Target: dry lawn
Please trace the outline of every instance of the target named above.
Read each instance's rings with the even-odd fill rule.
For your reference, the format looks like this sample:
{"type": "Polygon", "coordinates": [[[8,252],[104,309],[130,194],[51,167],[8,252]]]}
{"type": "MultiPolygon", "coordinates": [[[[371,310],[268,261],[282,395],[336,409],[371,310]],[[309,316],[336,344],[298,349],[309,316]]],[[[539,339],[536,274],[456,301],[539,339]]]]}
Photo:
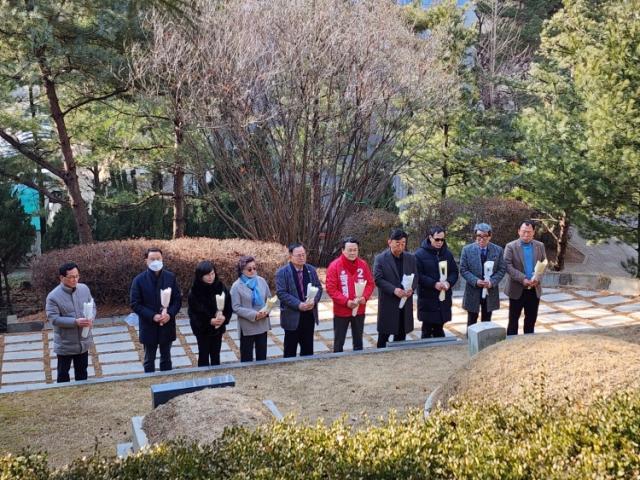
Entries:
{"type": "MultiPolygon", "coordinates": [[[[272,399],[283,414],[292,413],[311,422],[321,418],[331,421],[345,414],[350,422],[357,423],[366,415],[374,418],[386,415],[390,408],[402,412],[412,408],[421,408],[428,394],[468,360],[466,345],[450,345],[334,358],[320,358],[301,362],[217,370],[215,374],[230,373],[236,377],[236,391],[257,400],[272,399]]],[[[48,451],[52,465],[59,466],[95,450],[106,455],[115,455],[115,443],[131,440],[130,417],[151,412],[150,384],[196,377],[212,376],[213,371],[203,373],[166,376],[127,381],[0,395],[0,452],[17,452],[26,447],[48,451]]]]}

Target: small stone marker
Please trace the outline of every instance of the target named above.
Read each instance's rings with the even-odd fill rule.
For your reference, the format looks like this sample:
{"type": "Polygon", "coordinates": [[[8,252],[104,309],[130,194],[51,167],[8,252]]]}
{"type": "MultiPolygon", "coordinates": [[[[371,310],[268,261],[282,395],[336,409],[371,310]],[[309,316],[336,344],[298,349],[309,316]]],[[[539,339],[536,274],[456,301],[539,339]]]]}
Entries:
{"type": "Polygon", "coordinates": [[[493,322],[479,322],[467,328],[469,354],[472,356],[491,345],[506,339],[506,329],[493,322]]]}
{"type": "Polygon", "coordinates": [[[190,380],[153,385],[151,387],[153,409],[167,402],[171,399],[177,396],[209,388],[235,387],[235,378],[231,375],[224,375],[207,378],[199,378],[190,380]]]}

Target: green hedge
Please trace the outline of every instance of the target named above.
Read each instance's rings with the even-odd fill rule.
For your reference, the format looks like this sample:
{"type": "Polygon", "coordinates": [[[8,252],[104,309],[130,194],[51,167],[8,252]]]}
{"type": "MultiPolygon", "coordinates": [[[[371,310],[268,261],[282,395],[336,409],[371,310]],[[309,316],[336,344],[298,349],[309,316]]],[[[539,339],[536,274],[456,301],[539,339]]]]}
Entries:
{"type": "Polygon", "coordinates": [[[80,459],[60,470],[48,471],[45,456],[7,456],[0,460],[0,479],[138,479],[211,478],[256,479],[382,479],[462,478],[496,479],[638,478],[640,470],[640,392],[619,393],[613,398],[600,400],[584,409],[571,402],[561,405],[537,404],[535,398],[529,404],[510,407],[458,405],[447,411],[436,411],[425,421],[417,411],[402,419],[392,417],[380,425],[373,425],[354,431],[342,421],[328,426],[298,424],[290,420],[265,426],[253,431],[237,428],[227,430],[222,438],[212,444],[201,446],[176,443],[157,446],[146,452],[121,460],[92,457],[80,459]]]}

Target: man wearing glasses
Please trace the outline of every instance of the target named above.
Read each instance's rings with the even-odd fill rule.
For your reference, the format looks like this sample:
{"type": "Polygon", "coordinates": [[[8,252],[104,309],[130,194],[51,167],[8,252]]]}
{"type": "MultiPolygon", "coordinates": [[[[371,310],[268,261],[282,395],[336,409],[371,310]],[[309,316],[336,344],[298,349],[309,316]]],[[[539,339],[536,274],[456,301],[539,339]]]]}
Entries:
{"type": "Polygon", "coordinates": [[[506,265],[503,258],[503,248],[491,242],[491,226],[486,223],[478,223],[474,228],[476,242],[465,246],[462,250],[460,261],[460,272],[466,283],[462,306],[468,313],[467,326],[475,324],[481,312],[481,322],[487,322],[491,320],[492,312],[500,308],[499,292],[498,285],[506,273],[506,265]],[[493,262],[492,274],[489,279],[485,279],[485,262],[493,262]],[[485,298],[481,295],[484,289],[488,289],[485,298]]]}
{"type": "Polygon", "coordinates": [[[77,381],[87,379],[88,357],[88,351],[93,342],[90,330],[93,319],[84,317],[84,303],[94,303],[89,289],[86,284],[79,283],[79,270],[77,264],[70,262],[62,265],[58,270],[60,283],[47,295],[45,308],[47,319],[53,325],[54,339],[54,351],[57,356],[57,383],[70,382],[69,370],[73,362],[74,376],[77,381]]]}
{"type": "Polygon", "coordinates": [[[521,223],[518,233],[519,238],[507,244],[505,248],[504,257],[508,275],[508,279],[505,289],[505,293],[509,298],[509,319],[507,331],[507,335],[518,335],[519,318],[524,308],[524,334],[533,333],[538,311],[539,303],[542,291],[539,279],[533,279],[534,269],[537,261],[543,261],[546,257],[544,244],[533,239],[535,231],[535,225],[531,220],[526,220],[521,223]]]}
{"type": "Polygon", "coordinates": [[[422,323],[422,333],[421,338],[436,338],[445,336],[443,325],[452,319],[452,288],[458,280],[458,269],[452,254],[448,249],[445,239],[445,229],[439,226],[434,226],[427,232],[427,236],[415,253],[419,281],[418,296],[418,318],[422,323]],[[441,281],[439,263],[446,260],[447,268],[447,278],[441,281]],[[440,292],[445,292],[444,299],[440,300],[440,292]]]}

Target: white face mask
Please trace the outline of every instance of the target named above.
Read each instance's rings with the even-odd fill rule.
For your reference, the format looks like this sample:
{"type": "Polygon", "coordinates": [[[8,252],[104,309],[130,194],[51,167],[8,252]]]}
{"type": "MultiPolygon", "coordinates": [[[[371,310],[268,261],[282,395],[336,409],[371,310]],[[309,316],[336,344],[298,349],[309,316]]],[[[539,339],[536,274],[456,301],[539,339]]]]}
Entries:
{"type": "Polygon", "coordinates": [[[162,270],[163,266],[163,262],[160,260],[153,260],[148,264],[148,268],[153,271],[156,272],[162,270]]]}

